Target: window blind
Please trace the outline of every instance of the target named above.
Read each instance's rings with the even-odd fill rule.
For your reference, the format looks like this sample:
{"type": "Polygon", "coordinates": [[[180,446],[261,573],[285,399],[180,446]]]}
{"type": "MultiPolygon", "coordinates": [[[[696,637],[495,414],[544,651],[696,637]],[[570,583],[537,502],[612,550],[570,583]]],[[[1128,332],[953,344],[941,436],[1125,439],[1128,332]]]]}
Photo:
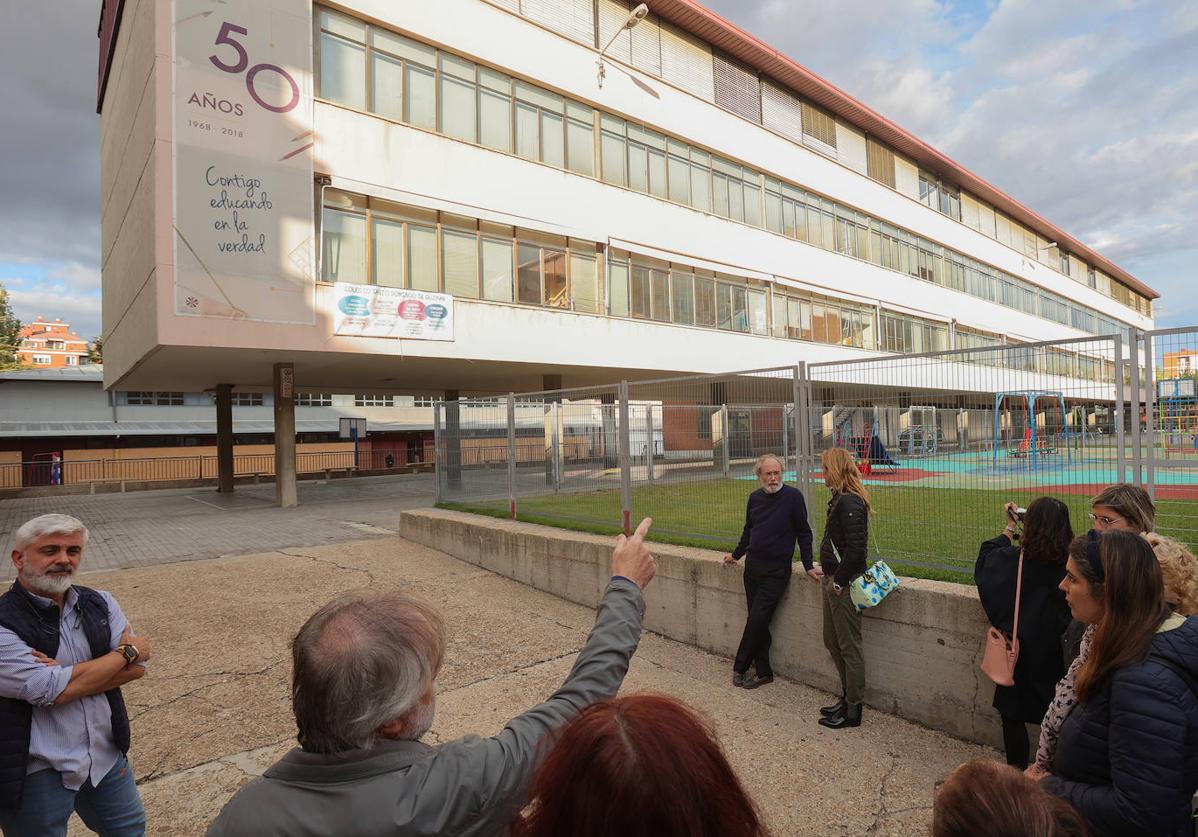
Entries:
{"type": "Polygon", "coordinates": [[[661,77],[708,101],[714,101],[714,85],[712,50],[707,44],[667,23],[663,23],[660,28],[661,77]]]}
{"type": "Polygon", "coordinates": [[[599,35],[598,48],[602,49],[612,41],[606,52],[614,59],[631,64],[631,43],[629,31],[622,28],[630,12],[629,6],[625,0],[598,0],[599,35]]]}
{"type": "Polygon", "coordinates": [[[660,77],[662,73],[660,34],[658,19],[655,15],[650,15],[631,30],[631,62],[633,66],[654,76],[660,77]]]}
{"type": "Polygon", "coordinates": [[[895,174],[894,154],[892,150],[870,137],[867,137],[867,173],[869,177],[894,188],[896,183],[895,174]]]}
{"type": "Polygon", "coordinates": [[[803,131],[806,136],[834,149],[836,145],[835,123],[833,117],[826,112],[807,102],[802,102],[803,131]]]}
{"type": "Polygon", "coordinates": [[[755,74],[737,63],[732,59],[719,54],[713,54],[715,103],[755,123],[761,123],[761,97],[759,80],[755,74]]]}
{"type": "Polygon", "coordinates": [[[595,44],[595,32],[592,0],[520,0],[521,12],[526,16],[568,37],[591,45],[595,44]]]}
{"type": "Polygon", "coordinates": [[[802,142],[802,108],[800,100],[788,91],[764,79],[761,84],[761,106],[762,124],[798,142],[802,142]]]}

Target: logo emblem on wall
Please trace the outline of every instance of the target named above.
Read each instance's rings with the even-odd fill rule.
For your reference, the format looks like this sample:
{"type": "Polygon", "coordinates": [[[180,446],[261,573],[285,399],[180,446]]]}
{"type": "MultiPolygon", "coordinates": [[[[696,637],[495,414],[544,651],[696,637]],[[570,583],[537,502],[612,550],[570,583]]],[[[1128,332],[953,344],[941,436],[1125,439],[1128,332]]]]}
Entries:
{"type": "Polygon", "coordinates": [[[365,297],[354,295],[342,296],[338,303],[338,307],[343,313],[350,316],[367,316],[370,312],[369,300],[365,297]]]}

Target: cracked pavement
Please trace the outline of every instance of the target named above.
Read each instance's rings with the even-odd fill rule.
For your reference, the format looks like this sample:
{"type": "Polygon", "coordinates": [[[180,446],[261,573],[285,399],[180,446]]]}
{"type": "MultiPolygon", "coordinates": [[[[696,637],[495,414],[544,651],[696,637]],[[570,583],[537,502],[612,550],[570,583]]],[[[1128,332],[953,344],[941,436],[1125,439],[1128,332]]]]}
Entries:
{"type": "MultiPolygon", "coordinates": [[[[133,719],[132,763],[139,780],[152,835],[198,835],[236,789],[259,774],[293,745],[294,727],[289,705],[289,639],[308,614],[335,595],[352,589],[402,587],[427,598],[444,612],[449,636],[446,661],[438,682],[437,719],[427,739],[433,744],[469,733],[496,734],[511,717],[543,700],[563,681],[593,622],[593,612],[392,535],[344,543],[281,548],[276,551],[90,573],[84,583],[114,592],[135,625],[155,641],[149,676],[124,689],[133,719]]],[[[730,687],[730,661],[647,632],[633,661],[624,691],[652,691],[680,697],[712,719],[727,754],[776,835],[927,835],[933,783],[961,761],[997,753],[868,709],[862,729],[833,732],[816,725],[817,711],[828,695],[784,680],[751,692],[730,687]]],[[[826,653],[818,642],[811,643],[811,654],[826,653]]],[[[87,833],[76,819],[71,834],[87,833]]]]}

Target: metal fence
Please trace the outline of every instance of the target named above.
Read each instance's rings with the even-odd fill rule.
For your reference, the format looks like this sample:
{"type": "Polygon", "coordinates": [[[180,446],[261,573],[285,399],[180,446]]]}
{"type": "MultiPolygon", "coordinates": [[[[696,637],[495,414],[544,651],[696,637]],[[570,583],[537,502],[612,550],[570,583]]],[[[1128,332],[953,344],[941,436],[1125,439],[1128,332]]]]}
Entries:
{"type": "Polygon", "coordinates": [[[763,452],[783,457],[787,480],[805,492],[818,536],[828,495],[819,466],[819,455],[830,446],[848,448],[862,469],[874,507],[872,551],[918,574],[967,580],[980,542],[1002,530],[1004,502],[1026,504],[1039,495],[1054,495],[1069,504],[1077,531],[1089,528],[1089,500],[1102,486],[1125,481],[1143,484],[1158,500],[1158,532],[1198,544],[1198,395],[1192,389],[1193,375],[1176,374],[1191,345],[1198,356],[1198,328],[1133,334],[1130,346],[1118,335],[1034,344],[1005,344],[697,376],[626,382],[588,389],[549,391],[440,403],[435,409],[438,502],[454,507],[598,532],[625,530],[642,516],[653,516],[656,538],[729,550],[741,534],[746,496],[756,487],[753,465],[763,452]]]}

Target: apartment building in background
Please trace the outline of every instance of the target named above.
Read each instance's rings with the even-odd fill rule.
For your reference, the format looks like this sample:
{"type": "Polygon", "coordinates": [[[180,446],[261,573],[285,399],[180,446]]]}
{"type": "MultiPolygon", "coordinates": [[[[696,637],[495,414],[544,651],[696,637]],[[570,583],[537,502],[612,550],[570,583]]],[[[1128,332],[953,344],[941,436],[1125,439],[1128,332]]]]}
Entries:
{"type": "Polygon", "coordinates": [[[39,315],[35,321],[22,326],[19,334],[21,341],[16,352],[18,363],[38,368],[52,368],[81,366],[87,363],[90,347],[87,341],[71,331],[69,323],[63,323],[60,318],[48,323],[39,315]]]}
{"type": "MultiPolygon", "coordinates": [[[[102,128],[105,385],[126,390],[187,390],[278,385],[278,390],[497,393],[908,352],[1064,339],[1152,328],[1155,291],[1084,243],[873,110],[692,0],[653,0],[642,20],[624,0],[448,0],[426,3],[205,0],[104,3],[98,102],[102,128]]],[[[1113,381],[1110,359],[1079,354],[1061,360],[1066,375],[1113,381]]]]}

